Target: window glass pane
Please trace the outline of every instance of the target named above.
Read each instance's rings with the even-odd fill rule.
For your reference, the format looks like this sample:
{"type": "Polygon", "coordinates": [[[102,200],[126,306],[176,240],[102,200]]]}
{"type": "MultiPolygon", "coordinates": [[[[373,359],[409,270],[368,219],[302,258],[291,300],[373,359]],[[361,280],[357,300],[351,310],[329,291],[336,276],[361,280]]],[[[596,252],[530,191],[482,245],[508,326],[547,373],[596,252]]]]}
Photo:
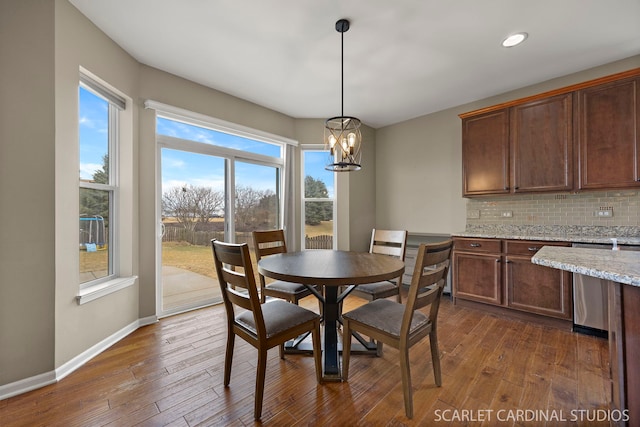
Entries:
{"type": "Polygon", "coordinates": [[[311,197],[334,198],[334,172],[325,170],[324,168],[327,158],[327,152],[323,151],[305,151],[304,156],[305,186],[305,197],[311,197]]]}
{"type": "Polygon", "coordinates": [[[281,146],[229,134],[165,118],[158,116],[156,130],[158,134],[185,139],[238,150],[275,157],[281,157],[281,146]]]}
{"type": "Polygon", "coordinates": [[[236,161],[235,166],[235,183],[236,187],[235,216],[236,244],[246,242],[252,246],[251,232],[255,230],[269,230],[279,228],[279,170],[275,167],[236,161]]]}
{"type": "Polygon", "coordinates": [[[111,274],[111,268],[109,260],[109,208],[111,197],[111,191],[80,188],[80,213],[79,218],[80,242],[80,284],[105,277],[111,274]]]}
{"type": "Polygon", "coordinates": [[[303,154],[304,162],[304,234],[305,238],[304,249],[333,249],[334,239],[334,224],[333,217],[335,192],[334,187],[334,172],[324,170],[327,157],[327,151],[304,150],[303,154]]]}
{"type": "Polygon", "coordinates": [[[109,105],[108,101],[96,95],[83,87],[79,88],[79,151],[80,163],[79,171],[81,180],[92,182],[109,183],[108,166],[109,142],[108,126],[109,120],[109,105]]]}
{"type": "Polygon", "coordinates": [[[305,249],[333,249],[333,201],[305,201],[305,249]]]}

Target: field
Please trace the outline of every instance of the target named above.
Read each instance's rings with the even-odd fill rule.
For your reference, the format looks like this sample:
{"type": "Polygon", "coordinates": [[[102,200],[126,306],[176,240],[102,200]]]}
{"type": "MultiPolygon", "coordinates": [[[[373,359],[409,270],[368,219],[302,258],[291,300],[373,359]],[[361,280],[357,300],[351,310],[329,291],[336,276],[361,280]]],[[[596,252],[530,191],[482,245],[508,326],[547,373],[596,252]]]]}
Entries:
{"type": "MultiPolygon", "coordinates": [[[[162,249],[162,264],[165,266],[172,266],[188,270],[214,278],[215,274],[210,246],[198,246],[183,242],[164,242],[162,249]]],[[[81,273],[92,272],[105,271],[107,263],[107,251],[87,252],[81,249],[80,256],[81,273]]],[[[310,237],[314,237],[320,235],[329,235],[333,234],[333,222],[323,222],[317,226],[305,226],[305,234],[310,237]]]]}

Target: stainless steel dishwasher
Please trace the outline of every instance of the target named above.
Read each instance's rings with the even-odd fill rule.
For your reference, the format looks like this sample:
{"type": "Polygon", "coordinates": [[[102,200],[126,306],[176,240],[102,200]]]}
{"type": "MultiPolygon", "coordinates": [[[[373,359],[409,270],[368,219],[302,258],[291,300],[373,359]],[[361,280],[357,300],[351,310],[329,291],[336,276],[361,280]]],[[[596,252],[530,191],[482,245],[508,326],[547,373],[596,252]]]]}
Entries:
{"type": "MultiPolygon", "coordinates": [[[[603,337],[607,337],[608,325],[608,292],[607,281],[602,279],[575,273],[573,275],[573,331],[603,337]]],[[[578,248],[590,248],[612,250],[613,244],[591,244],[575,243],[571,246],[578,248]]],[[[640,251],[640,246],[618,245],[619,250],[629,250],[640,251]]]]}

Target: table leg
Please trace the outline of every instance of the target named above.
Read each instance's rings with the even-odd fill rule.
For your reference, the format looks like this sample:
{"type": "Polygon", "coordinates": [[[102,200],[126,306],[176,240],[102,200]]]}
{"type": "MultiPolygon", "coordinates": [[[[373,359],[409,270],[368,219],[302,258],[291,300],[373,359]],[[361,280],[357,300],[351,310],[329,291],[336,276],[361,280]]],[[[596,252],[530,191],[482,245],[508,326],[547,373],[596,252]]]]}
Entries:
{"type": "Polygon", "coordinates": [[[339,361],[339,356],[337,326],[337,322],[339,315],[339,305],[337,300],[338,290],[338,286],[325,286],[324,324],[324,340],[323,363],[323,373],[325,380],[335,380],[340,381],[341,377],[339,361]]]}

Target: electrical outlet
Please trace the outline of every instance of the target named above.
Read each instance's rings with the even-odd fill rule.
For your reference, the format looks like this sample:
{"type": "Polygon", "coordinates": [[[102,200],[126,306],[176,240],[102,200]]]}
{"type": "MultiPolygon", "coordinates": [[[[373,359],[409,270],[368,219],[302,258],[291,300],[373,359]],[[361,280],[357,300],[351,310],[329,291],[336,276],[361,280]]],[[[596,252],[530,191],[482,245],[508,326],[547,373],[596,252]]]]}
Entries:
{"type": "Polygon", "coordinates": [[[597,210],[599,211],[595,211],[595,216],[599,218],[611,218],[613,215],[613,210],[597,210]]]}
{"type": "Polygon", "coordinates": [[[467,213],[467,218],[470,219],[476,219],[480,218],[480,210],[468,210],[467,213]]]}
{"type": "Polygon", "coordinates": [[[512,218],[511,217],[513,216],[513,212],[511,211],[503,211],[502,213],[502,217],[512,218]]]}

